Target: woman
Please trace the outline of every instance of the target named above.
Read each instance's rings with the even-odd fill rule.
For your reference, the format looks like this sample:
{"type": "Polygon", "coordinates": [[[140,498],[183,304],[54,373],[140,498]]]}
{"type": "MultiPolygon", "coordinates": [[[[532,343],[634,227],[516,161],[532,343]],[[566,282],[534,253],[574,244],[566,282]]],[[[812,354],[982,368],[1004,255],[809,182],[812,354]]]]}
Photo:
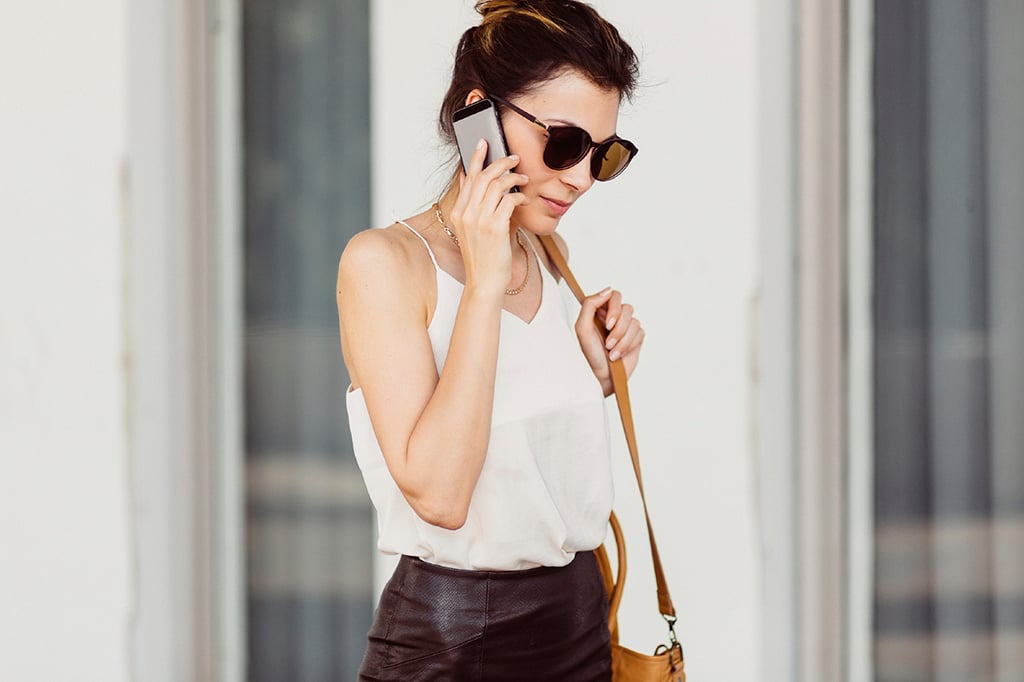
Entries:
{"type": "Polygon", "coordinates": [[[637,148],[615,135],[620,100],[631,95],[637,78],[637,58],[615,29],[584,3],[557,0],[491,0],[476,3],[482,22],[464,33],[457,50],[451,84],[442,104],[439,126],[448,142],[453,143],[452,113],[486,96],[497,103],[511,156],[482,167],[487,144],[478,145],[464,174],[460,165],[448,189],[431,208],[389,227],[356,234],[340,257],[338,299],[343,354],[352,382],[347,401],[355,452],[380,521],[379,549],[403,556],[382,595],[360,672],[360,680],[608,680],[610,656],[605,594],[592,552],[604,539],[613,498],[603,398],[612,391],[605,348],[632,373],[645,335],[631,308],[610,287],[585,299],[574,325],[557,290],[557,274],[536,237],[555,234],[562,215],[598,180],[610,179],[626,168],[637,148]],[[605,346],[597,323],[609,330],[605,346]]]}

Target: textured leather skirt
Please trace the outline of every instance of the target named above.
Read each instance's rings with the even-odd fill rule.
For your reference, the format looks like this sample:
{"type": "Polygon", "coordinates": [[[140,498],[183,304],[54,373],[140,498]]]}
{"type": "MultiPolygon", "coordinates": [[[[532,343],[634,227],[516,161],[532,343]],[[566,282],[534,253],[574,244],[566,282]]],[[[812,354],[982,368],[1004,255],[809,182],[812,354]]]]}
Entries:
{"type": "Polygon", "coordinates": [[[404,555],[384,590],[368,637],[369,642],[359,674],[360,681],[516,681],[610,681],[610,643],[607,622],[607,598],[593,552],[582,552],[567,567],[544,567],[519,571],[470,571],[440,567],[404,555]]]}

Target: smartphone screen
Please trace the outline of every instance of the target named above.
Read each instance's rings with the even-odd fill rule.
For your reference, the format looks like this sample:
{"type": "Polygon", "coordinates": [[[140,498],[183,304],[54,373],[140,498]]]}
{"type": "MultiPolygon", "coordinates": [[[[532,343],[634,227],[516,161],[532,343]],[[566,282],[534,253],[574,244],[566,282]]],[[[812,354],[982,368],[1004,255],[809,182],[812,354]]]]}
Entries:
{"type": "MultiPolygon", "coordinates": [[[[496,159],[506,157],[509,153],[497,110],[492,100],[482,99],[454,112],[453,117],[453,126],[464,170],[467,168],[479,140],[483,139],[487,141],[488,148],[483,167],[486,167],[496,159]]],[[[513,191],[518,191],[518,187],[513,187],[513,191]]]]}

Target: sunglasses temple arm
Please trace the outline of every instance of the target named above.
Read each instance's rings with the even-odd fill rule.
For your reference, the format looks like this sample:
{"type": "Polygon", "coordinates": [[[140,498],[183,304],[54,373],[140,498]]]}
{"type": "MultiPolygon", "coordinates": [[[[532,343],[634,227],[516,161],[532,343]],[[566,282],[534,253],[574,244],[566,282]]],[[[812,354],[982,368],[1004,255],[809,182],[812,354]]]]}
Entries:
{"type": "Polygon", "coordinates": [[[508,101],[502,98],[492,95],[490,98],[509,108],[519,115],[546,130],[550,129],[548,125],[531,114],[508,101]]]}

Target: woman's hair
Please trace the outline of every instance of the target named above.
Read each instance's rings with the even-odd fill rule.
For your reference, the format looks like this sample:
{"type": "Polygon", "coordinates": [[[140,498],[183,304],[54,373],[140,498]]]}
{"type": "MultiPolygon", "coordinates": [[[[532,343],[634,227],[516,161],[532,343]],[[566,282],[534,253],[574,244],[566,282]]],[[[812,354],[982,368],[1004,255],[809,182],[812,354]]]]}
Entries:
{"type": "Polygon", "coordinates": [[[474,7],[482,17],[481,25],[470,28],[463,33],[456,50],[450,86],[442,102],[439,119],[440,132],[445,141],[453,144],[452,113],[464,106],[468,94],[477,87],[487,94],[510,99],[528,92],[531,88],[559,75],[566,70],[574,70],[601,88],[617,91],[621,97],[630,98],[635,90],[639,70],[637,56],[615,28],[587,4],[573,0],[479,0],[474,7]]]}

